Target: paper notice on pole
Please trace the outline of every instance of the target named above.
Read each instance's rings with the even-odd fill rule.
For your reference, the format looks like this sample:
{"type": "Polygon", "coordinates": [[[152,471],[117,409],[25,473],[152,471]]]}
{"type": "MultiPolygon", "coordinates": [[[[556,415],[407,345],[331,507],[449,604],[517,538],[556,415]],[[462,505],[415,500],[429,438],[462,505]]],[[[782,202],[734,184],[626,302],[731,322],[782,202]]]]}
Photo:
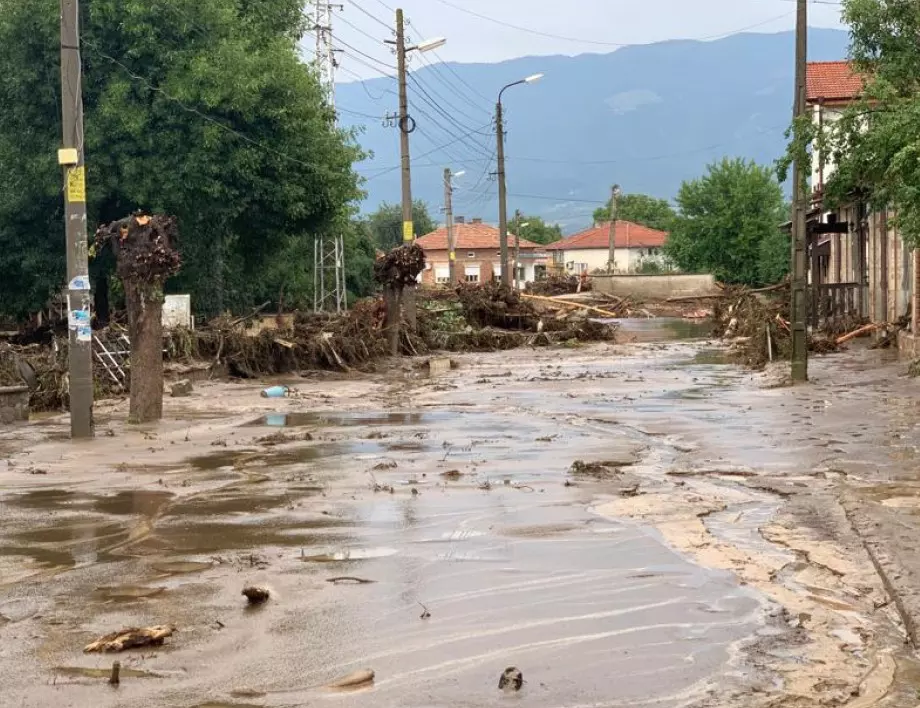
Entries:
{"type": "Polygon", "coordinates": [[[67,201],[70,203],[86,203],[85,169],[83,165],[78,165],[73,167],[68,168],[66,172],[66,185],[67,201]]]}
{"type": "Polygon", "coordinates": [[[89,309],[75,309],[69,311],[68,322],[70,329],[77,329],[78,331],[82,327],[90,327],[90,313],[89,309]]]}
{"type": "Polygon", "coordinates": [[[90,290],[90,281],[88,275],[79,275],[72,279],[69,284],[69,289],[73,291],[86,291],[90,290]]]}
{"type": "Polygon", "coordinates": [[[412,221],[403,221],[403,240],[407,242],[413,240],[414,234],[414,229],[412,221]]]}
{"type": "Polygon", "coordinates": [[[91,341],[92,337],[92,330],[90,326],[78,326],[76,329],[77,341],[83,342],[87,342],[91,341]]]}

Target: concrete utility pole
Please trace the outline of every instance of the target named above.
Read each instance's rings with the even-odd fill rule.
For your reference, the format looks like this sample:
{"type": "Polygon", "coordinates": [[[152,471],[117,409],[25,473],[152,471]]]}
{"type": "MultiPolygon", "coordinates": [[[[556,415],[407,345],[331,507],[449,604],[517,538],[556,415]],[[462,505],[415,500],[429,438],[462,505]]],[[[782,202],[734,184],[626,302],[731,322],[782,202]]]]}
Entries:
{"type": "Polygon", "coordinates": [[[608,239],[608,272],[612,273],[615,265],[615,243],[618,199],[620,192],[620,187],[616,184],[611,188],[610,217],[608,239]]]}
{"type": "Polygon", "coordinates": [[[86,201],[81,59],[80,54],[79,0],[61,0],[61,36],[60,43],[61,65],[63,141],[57,158],[63,169],[65,208],[65,225],[67,256],[67,297],[69,336],[69,392],[72,439],[90,439],[94,437],[93,396],[91,297],[88,268],[88,247],[86,201]]]}
{"type": "Polygon", "coordinates": [[[513,277],[514,289],[520,289],[519,276],[520,242],[520,235],[522,227],[520,209],[515,209],[515,242],[513,258],[513,277]]]}
{"type": "Polygon", "coordinates": [[[534,83],[543,77],[542,72],[508,84],[499,91],[495,115],[497,144],[496,148],[497,164],[497,174],[499,194],[499,220],[500,242],[501,276],[501,283],[503,287],[510,287],[510,282],[508,268],[507,201],[505,170],[504,139],[504,127],[502,97],[506,90],[515,86],[534,83]]]}
{"type": "MultiPolygon", "coordinates": [[[[807,367],[808,362],[807,341],[807,225],[806,221],[807,197],[804,180],[806,166],[802,164],[797,150],[793,168],[793,195],[791,308],[792,348],[791,377],[794,382],[803,382],[808,380],[807,367]]],[[[797,0],[795,75],[794,119],[798,120],[805,112],[806,104],[807,36],[807,0],[797,0]]]]}
{"type": "Polygon", "coordinates": [[[450,287],[456,286],[456,261],[454,229],[452,202],[452,180],[453,174],[451,168],[445,168],[444,173],[444,187],[445,215],[449,257],[449,279],[450,287]]]}
{"type": "Polygon", "coordinates": [[[508,245],[507,222],[507,197],[505,173],[504,136],[503,112],[501,98],[500,96],[496,106],[496,113],[495,117],[497,142],[496,150],[499,205],[500,259],[500,269],[501,285],[506,288],[509,284],[508,273],[508,245]]]}
{"type": "MultiPolygon", "coordinates": [[[[415,239],[413,220],[413,206],[411,190],[411,169],[409,135],[415,127],[408,112],[407,83],[407,52],[405,38],[404,13],[400,7],[396,12],[396,42],[399,108],[398,126],[400,135],[401,173],[402,231],[403,243],[412,243],[415,239]]],[[[416,295],[414,286],[406,286],[403,295],[403,304],[410,329],[415,330],[417,325],[416,295]]]]}

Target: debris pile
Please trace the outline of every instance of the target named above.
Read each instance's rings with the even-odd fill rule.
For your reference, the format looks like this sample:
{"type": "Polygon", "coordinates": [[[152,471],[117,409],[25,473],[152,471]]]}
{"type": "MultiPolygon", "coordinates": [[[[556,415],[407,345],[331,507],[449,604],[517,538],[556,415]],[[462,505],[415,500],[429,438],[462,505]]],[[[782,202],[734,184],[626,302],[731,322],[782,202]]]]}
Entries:
{"type": "MultiPolygon", "coordinates": [[[[726,287],[723,296],[716,301],[713,309],[714,335],[727,340],[731,343],[733,353],[739,362],[754,369],[761,369],[770,361],[791,359],[792,343],[790,316],[790,291],[787,283],[783,288],[772,289],[769,293],[756,293],[744,287],[726,287]]],[[[838,350],[836,339],[818,335],[809,335],[808,342],[809,351],[816,353],[828,353],[838,350]]]]}
{"type": "Polygon", "coordinates": [[[162,215],[147,215],[139,213],[98,228],[95,237],[94,249],[100,250],[107,245],[111,246],[116,257],[119,277],[125,282],[134,281],[144,283],[161,282],[178,271],[181,263],[179,254],[174,245],[178,239],[177,221],[174,217],[162,215]]]}
{"type": "Polygon", "coordinates": [[[575,275],[561,275],[551,274],[544,278],[527,284],[526,289],[526,293],[531,294],[549,296],[553,296],[591,291],[591,281],[588,279],[583,279],[575,275]]]}
{"type": "Polygon", "coordinates": [[[425,257],[424,250],[415,243],[411,243],[396,247],[376,260],[374,267],[374,277],[376,282],[386,286],[403,286],[416,284],[418,276],[425,268],[425,257]]]}

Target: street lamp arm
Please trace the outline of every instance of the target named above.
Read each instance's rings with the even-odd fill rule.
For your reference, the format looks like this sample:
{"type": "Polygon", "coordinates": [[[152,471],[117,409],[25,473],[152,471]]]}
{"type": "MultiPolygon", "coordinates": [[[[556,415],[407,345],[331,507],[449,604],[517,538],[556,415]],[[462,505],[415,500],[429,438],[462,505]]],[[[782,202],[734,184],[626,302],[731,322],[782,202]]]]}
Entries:
{"type": "Polygon", "coordinates": [[[502,99],[503,93],[508,89],[512,87],[526,83],[526,81],[522,79],[508,84],[501,89],[498,96],[498,102],[500,103],[502,99]]]}

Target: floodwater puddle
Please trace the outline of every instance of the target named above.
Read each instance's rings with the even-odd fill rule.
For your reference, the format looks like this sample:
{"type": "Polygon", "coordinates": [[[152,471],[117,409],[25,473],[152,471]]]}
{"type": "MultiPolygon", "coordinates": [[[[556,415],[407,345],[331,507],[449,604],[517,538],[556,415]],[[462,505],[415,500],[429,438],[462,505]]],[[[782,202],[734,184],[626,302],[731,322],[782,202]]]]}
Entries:
{"type": "Polygon", "coordinates": [[[117,493],[113,495],[97,498],[93,505],[93,509],[98,512],[111,515],[138,515],[146,517],[154,517],[174,496],[171,492],[156,490],[130,490],[117,493]]]}
{"type": "Polygon", "coordinates": [[[157,572],[166,575],[181,575],[202,572],[211,569],[215,566],[214,562],[196,561],[179,560],[175,561],[164,561],[151,564],[151,568],[157,572]]]}
{"type": "Polygon", "coordinates": [[[163,594],[167,589],[162,586],[154,587],[126,585],[128,586],[101,587],[96,590],[95,594],[102,599],[118,601],[132,601],[145,599],[157,596],[163,594]]]}
{"type": "MultiPolygon", "coordinates": [[[[54,675],[69,677],[78,677],[92,679],[109,679],[112,673],[111,667],[102,668],[73,666],[58,666],[53,669],[54,675]]],[[[165,676],[156,672],[128,667],[121,667],[119,671],[120,677],[125,678],[162,678],[165,676]]]]}
{"type": "Polygon", "coordinates": [[[605,321],[617,323],[620,328],[620,339],[642,343],[697,340],[710,338],[712,333],[712,323],[707,320],[690,320],[681,318],[661,317],[659,318],[623,318],[605,321]]]}
{"type": "Polygon", "coordinates": [[[357,561],[384,558],[395,555],[399,552],[398,549],[382,547],[380,548],[352,548],[339,550],[321,554],[309,555],[302,556],[301,560],[308,562],[324,563],[357,561]]]}
{"type": "Polygon", "coordinates": [[[301,412],[268,414],[246,424],[247,427],[265,426],[270,427],[346,427],[423,425],[434,422],[444,415],[433,412],[397,412],[369,412],[339,413],[301,412]]]}

